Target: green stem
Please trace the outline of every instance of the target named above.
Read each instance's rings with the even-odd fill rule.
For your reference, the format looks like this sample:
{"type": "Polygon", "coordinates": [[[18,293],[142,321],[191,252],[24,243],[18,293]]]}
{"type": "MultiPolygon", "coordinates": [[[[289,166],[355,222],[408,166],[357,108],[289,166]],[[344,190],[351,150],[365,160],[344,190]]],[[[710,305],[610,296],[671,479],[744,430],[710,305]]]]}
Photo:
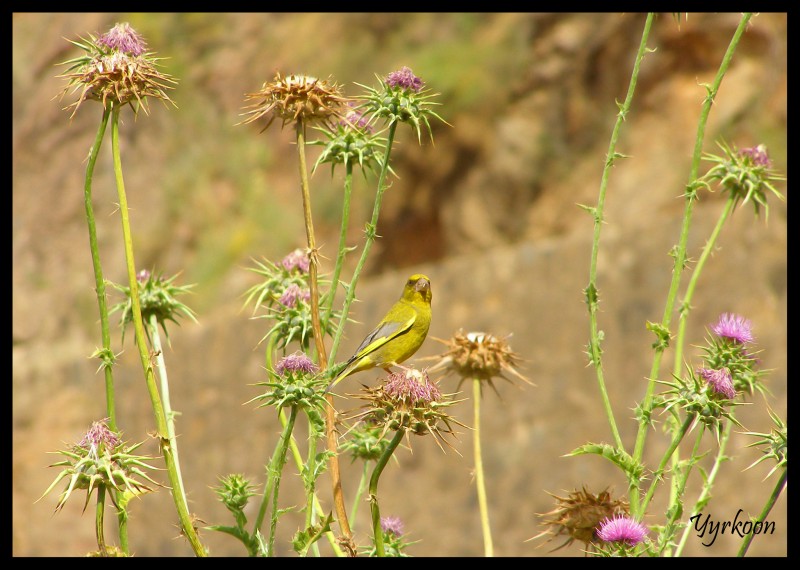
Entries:
{"type": "Polygon", "coordinates": [[[383,533],[380,522],[380,512],[377,497],[378,480],[389,459],[401,441],[405,432],[403,429],[398,429],[395,435],[377,462],[370,479],[369,488],[369,498],[371,509],[371,514],[376,552],[378,557],[385,557],[385,551],[383,541],[383,533]]]}
{"type": "Polygon", "coordinates": [[[352,178],[353,166],[351,161],[348,161],[345,166],[344,194],[343,201],[339,241],[336,260],[330,288],[329,294],[325,301],[325,315],[323,319],[323,327],[327,329],[328,323],[332,314],[335,299],[339,284],[339,280],[344,263],[344,259],[348,250],[346,243],[347,231],[349,224],[350,205],[352,186],[352,178]]]}
{"type": "Polygon", "coordinates": [[[608,394],[605,386],[597,319],[598,300],[597,277],[597,263],[600,241],[600,233],[603,222],[605,199],[611,168],[619,155],[615,151],[621,127],[630,109],[638,78],[639,68],[646,50],[646,44],[655,14],[650,13],[647,17],[631,77],[625,102],[621,105],[609,144],[601,181],[597,206],[593,209],[594,219],[594,232],[591,255],[589,275],[589,283],[586,289],[587,301],[590,319],[590,342],[589,346],[591,361],[594,366],[603,404],[616,446],[620,450],[624,449],[621,437],[618,430],[608,394]]]}
{"type": "Polygon", "coordinates": [[[112,121],[112,152],[118,196],[130,290],[132,310],[136,342],[145,376],[146,385],[155,417],[158,437],[172,491],[172,495],[178,512],[183,532],[189,541],[192,548],[197,556],[207,556],[206,550],[201,543],[194,527],[185,501],[180,493],[176,493],[175,489],[180,487],[179,479],[172,449],[169,443],[167,424],[161,400],[155,380],[153,367],[150,362],[139,297],[127,202],[122,172],[119,145],[119,120],[120,106],[113,105],[112,121]]]}
{"type": "Polygon", "coordinates": [[[97,499],[95,523],[96,535],[99,553],[101,557],[106,557],[108,554],[104,536],[104,529],[105,495],[105,487],[102,485],[97,488],[97,499]]]}
{"type": "Polygon", "coordinates": [[[702,456],[699,452],[704,430],[698,429],[691,455],[691,460],[685,463],[685,468],[680,468],[680,462],[676,462],[677,451],[671,455],[671,470],[673,474],[671,478],[670,495],[667,512],[667,519],[659,536],[660,556],[668,556],[671,549],[672,541],[677,529],[676,522],[683,513],[683,497],[690,473],[694,465],[702,456]]]}
{"type": "Polygon", "coordinates": [[[270,469],[273,473],[274,479],[274,483],[272,491],[272,502],[270,531],[267,556],[272,557],[274,553],[274,545],[277,523],[279,514],[278,507],[278,497],[283,467],[286,461],[286,455],[290,438],[298,412],[298,408],[295,404],[291,409],[289,420],[283,430],[276,453],[270,466],[270,469]]]}
{"type": "Polygon", "coordinates": [[[366,232],[366,239],[362,253],[358,261],[348,288],[342,310],[342,315],[334,337],[330,355],[330,362],[334,362],[342,334],[349,312],[349,308],[355,296],[357,282],[375,238],[383,194],[387,188],[385,182],[388,171],[389,161],[395,135],[397,123],[393,122],[389,127],[387,142],[378,183],[371,221],[367,226],[366,232]]]}
{"type": "MultiPolygon", "coordinates": [[[[291,452],[298,470],[302,471],[303,467],[303,462],[301,454],[294,435],[291,435],[289,443],[291,452]]],[[[310,505],[313,501],[313,513],[322,515],[323,511],[314,487],[310,493],[309,497],[310,505]]],[[[325,534],[337,556],[342,556],[343,554],[335,538],[334,533],[330,531],[325,534]]],[[[284,429],[288,421],[283,409],[280,410],[280,421],[284,429]]],[[[317,552],[315,543],[315,552],[317,552]]]]}
{"type": "MultiPolygon", "coordinates": [[[[306,476],[304,481],[306,490],[306,513],[305,528],[311,528],[316,519],[314,507],[316,474],[318,471],[316,467],[316,458],[317,438],[313,430],[312,419],[308,417],[309,440],[306,467],[305,470],[306,476]]],[[[313,547],[316,555],[319,556],[318,546],[315,541],[313,547]]],[[[291,439],[290,445],[294,443],[294,438],[291,439]]],[[[292,446],[294,450],[297,446],[292,446]]],[[[303,470],[301,465],[300,469],[303,470]]]]}
{"type": "MultiPolygon", "coordinates": [[[[763,523],[779,497],[787,483],[787,468],[784,467],[782,474],[772,493],[759,516],[755,522],[761,522],[763,523]]],[[[744,539],[737,555],[739,557],[744,557],[756,533],[750,532],[744,539]]]]}
{"type": "Polygon", "coordinates": [[[654,493],[656,487],[660,479],[671,456],[682,440],[693,420],[693,416],[689,415],[684,421],[679,430],[674,436],[668,448],[662,458],[657,469],[653,474],[651,484],[639,508],[635,511],[631,507],[631,513],[635,512],[635,519],[641,520],[654,493]]]}
{"type": "MultiPolygon", "coordinates": [[[[733,421],[727,423],[719,444],[712,468],[708,476],[704,482],[702,490],[695,503],[692,514],[697,514],[707,502],[709,500],[712,488],[722,462],[726,460],[725,451],[733,426],[733,421]]],[[[691,527],[687,524],[685,528],[675,552],[674,556],[680,556],[687,540],[691,527]]]]}
{"type": "Polygon", "coordinates": [[[112,368],[114,357],[111,347],[110,329],[104,278],[100,260],[95,221],[92,202],[92,183],[94,170],[99,152],[110,115],[110,109],[106,108],[104,113],[88,158],[85,177],[84,192],[85,207],[89,236],[89,242],[94,272],[96,292],[100,316],[101,332],[103,347],[102,355],[106,389],[106,405],[109,429],[114,432],[118,431],[116,419],[114,389],[112,368]]]}
{"type": "MultiPolygon", "coordinates": [[[[89,242],[95,280],[95,287],[100,317],[101,333],[103,348],[100,356],[103,362],[106,400],[106,415],[109,429],[118,433],[115,406],[115,394],[113,376],[113,366],[115,358],[111,345],[111,339],[105,282],[100,259],[95,220],[92,201],[92,189],[93,175],[96,163],[111,113],[111,109],[105,108],[104,112],[88,157],[84,185],[84,201],[89,237],[89,242]]],[[[118,513],[118,531],[121,548],[127,554],[128,537],[127,532],[127,515],[122,508],[118,513]]]]}
{"type": "MultiPolygon", "coordinates": [[[[706,126],[713,101],[717,94],[723,78],[729,66],[740,38],[743,33],[752,14],[744,13],[720,65],[716,76],[711,86],[706,86],[707,92],[699,119],[689,179],[686,189],[684,214],[679,242],[674,251],[674,261],[672,277],[661,324],[662,330],[669,330],[681,277],[687,261],[686,254],[686,247],[696,194],[699,167],[706,126]]],[[[642,402],[642,412],[633,457],[635,461],[640,462],[643,455],[645,442],[650,425],[649,416],[652,409],[653,392],[658,378],[662,356],[668,344],[660,342],[655,345],[655,352],[645,396],[642,402]]],[[[631,507],[634,508],[638,499],[638,486],[634,486],[630,491],[631,507]]]]}
{"type": "Polygon", "coordinates": [[[367,483],[369,478],[369,463],[366,459],[363,466],[362,473],[357,491],[353,500],[350,516],[350,521],[355,521],[358,507],[361,502],[363,494],[367,487],[367,483]]]}
{"type": "Polygon", "coordinates": [[[148,327],[155,357],[160,381],[160,392],[162,399],[162,403],[166,420],[169,443],[173,453],[179,487],[183,502],[186,503],[186,495],[181,473],[176,435],[174,422],[175,412],[171,409],[167,371],[158,326],[157,317],[154,312],[149,315],[148,327]]]}
{"type": "Polygon", "coordinates": [[[688,283],[686,292],[679,315],[678,331],[675,344],[675,358],[672,372],[676,375],[680,375],[682,364],[682,355],[688,314],[691,309],[691,301],[700,275],[707,260],[713,251],[722,228],[733,210],[736,200],[735,196],[731,194],[726,202],[725,206],[708,240],[705,245],[688,283]]]}
{"type": "Polygon", "coordinates": [[[487,496],[486,497],[485,485],[480,438],[480,412],[481,390],[481,381],[477,378],[473,378],[473,385],[474,437],[473,435],[475,463],[476,482],[482,531],[483,534],[485,557],[493,557],[493,545],[490,525],[489,520],[487,496]]]}

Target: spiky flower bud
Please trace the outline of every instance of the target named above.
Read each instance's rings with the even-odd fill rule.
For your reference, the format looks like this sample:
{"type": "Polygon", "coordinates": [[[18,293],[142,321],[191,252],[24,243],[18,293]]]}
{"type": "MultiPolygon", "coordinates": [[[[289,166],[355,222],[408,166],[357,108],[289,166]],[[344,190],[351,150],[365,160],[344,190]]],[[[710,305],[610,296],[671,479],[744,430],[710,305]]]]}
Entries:
{"type": "Polygon", "coordinates": [[[719,438],[722,427],[721,419],[726,418],[738,425],[741,425],[730,412],[731,408],[741,404],[734,400],[736,392],[727,381],[731,379],[726,371],[701,368],[695,372],[687,368],[687,377],[673,376],[673,382],[660,381],[671,389],[661,394],[657,400],[656,407],[663,407],[665,412],[673,408],[682,408],[692,420],[691,429],[700,421],[719,438]]]}
{"type": "MultiPolygon", "coordinates": [[[[178,300],[177,297],[190,291],[195,285],[193,284],[178,286],[173,283],[179,274],[165,279],[161,273],[154,274],[147,270],[142,270],[137,274],[138,294],[142,318],[146,324],[153,315],[169,340],[169,335],[165,322],[170,321],[179,324],[177,319],[184,315],[196,323],[197,321],[193,310],[178,300]]],[[[125,294],[126,300],[112,307],[111,312],[121,311],[120,323],[124,330],[127,325],[133,322],[133,307],[131,297],[131,287],[111,282],[112,287],[125,294]]]]}
{"type": "Polygon", "coordinates": [[[767,410],[775,426],[770,433],[745,432],[746,435],[760,438],[759,440],[746,446],[749,447],[760,447],[763,454],[760,458],[753,462],[747,469],[751,468],[765,460],[773,459],[775,464],[765,477],[765,479],[771,476],[775,471],[786,468],[788,464],[788,428],[786,422],[770,409],[767,410]]]}
{"type": "Polygon", "coordinates": [[[157,69],[158,58],[148,51],[144,39],[127,23],[118,23],[108,32],[97,37],[90,34],[88,38],[70,42],[86,52],[83,56],[66,61],[62,65],[70,65],[66,73],[59,75],[69,81],[61,94],[62,98],[69,91],[80,92],[79,98],[65,109],[74,108],[71,117],[75,114],[84,100],[101,101],[105,109],[110,102],[121,107],[129,103],[136,114],[140,106],[148,114],[147,99],[154,98],[174,104],[164,90],[174,88],[175,80],[157,69]]]}
{"type": "Polygon", "coordinates": [[[566,541],[555,549],[556,550],[571,544],[576,540],[584,543],[589,550],[599,541],[596,531],[601,521],[618,514],[629,514],[628,502],[624,499],[613,499],[607,489],[597,494],[593,494],[584,487],[570,493],[567,498],[550,494],[556,499],[556,506],[553,510],[540,516],[548,517],[541,523],[549,527],[531,540],[548,536],[547,543],[559,536],[566,536],[566,541]]]}
{"type": "Polygon", "coordinates": [[[254,489],[249,480],[241,474],[231,474],[225,477],[219,477],[220,485],[214,489],[220,499],[226,507],[235,514],[241,513],[249,502],[249,498],[257,494],[254,489]]]}
{"type": "Polygon", "coordinates": [[[496,391],[493,381],[494,377],[510,381],[506,374],[532,385],[530,381],[517,370],[519,358],[509,345],[506,338],[499,338],[487,333],[479,332],[466,333],[459,329],[449,340],[434,339],[444,344],[448,348],[445,352],[433,358],[438,361],[429,369],[430,373],[444,368],[449,373],[454,373],[460,378],[459,385],[465,380],[476,379],[487,382],[496,391]]]}
{"type": "MultiPolygon", "coordinates": [[[[399,517],[390,516],[380,518],[380,525],[383,536],[384,557],[409,557],[405,552],[406,547],[413,543],[406,542],[404,535],[404,525],[402,521],[399,517]]],[[[363,554],[369,557],[377,557],[377,551],[374,544],[363,550],[363,554]]]]}
{"type": "Polygon", "coordinates": [[[363,461],[375,461],[379,459],[387,448],[389,441],[383,437],[384,433],[382,426],[376,425],[371,425],[366,422],[361,422],[347,433],[347,438],[339,447],[340,452],[345,453],[349,453],[353,461],[360,459],[363,461]]]}
{"type": "Polygon", "coordinates": [[[258,401],[262,403],[257,407],[273,406],[277,408],[299,406],[315,417],[320,417],[319,411],[324,410],[325,401],[321,388],[325,381],[317,376],[318,368],[303,352],[296,352],[284,357],[276,363],[274,372],[270,373],[272,380],[258,383],[255,385],[268,387],[266,392],[254,398],[249,402],[258,401]]]}
{"type": "Polygon", "coordinates": [[[301,122],[306,123],[319,122],[330,125],[334,119],[342,118],[345,111],[344,106],[347,100],[342,94],[341,89],[336,83],[303,75],[294,75],[282,76],[279,71],[271,82],[265,82],[258,92],[246,94],[246,100],[255,100],[244,115],[248,117],[241,123],[245,124],[254,122],[268,115],[269,119],[262,131],[267,129],[276,117],[281,119],[283,128],[287,122],[301,122]]]}
{"type": "Polygon", "coordinates": [[[367,401],[363,411],[357,413],[351,418],[364,420],[370,424],[381,426],[381,439],[389,429],[419,435],[432,434],[438,445],[442,448],[440,441],[449,444],[443,437],[442,433],[454,434],[451,423],[466,426],[448,415],[445,409],[456,402],[443,394],[429,378],[427,372],[413,369],[404,369],[399,372],[390,374],[378,388],[364,388],[365,394],[357,397],[367,401]]]}
{"type": "Polygon", "coordinates": [[[109,430],[106,419],[93,423],[81,440],[69,450],[60,450],[54,453],[64,455],[67,459],[50,465],[52,467],[59,466],[64,468],[39,499],[44,497],[63,479],[68,478],[68,485],[61,494],[55,510],[59,512],[76,488],[86,490],[85,509],[93,491],[102,487],[108,490],[113,503],[119,507],[120,494],[125,494],[124,501],[153,490],[142,479],[154,485],[160,485],[143,472],[142,468],[153,469],[145,461],[153,458],[146,456],[132,454],[144,442],[126,447],[119,435],[109,430]]]}
{"type": "Polygon", "coordinates": [[[771,193],[780,200],[784,199],[783,195],[774,187],[773,182],[785,180],[785,177],[779,175],[770,168],[771,164],[764,145],[751,148],[746,148],[739,151],[731,149],[726,143],[722,142],[717,144],[723,150],[724,156],[718,156],[711,154],[706,154],[703,158],[716,164],[702,178],[707,182],[715,181],[722,186],[723,190],[729,192],[735,201],[744,204],[751,200],[757,215],[762,206],[768,214],[767,192],[771,193]]]}
{"type": "Polygon", "coordinates": [[[752,395],[757,390],[764,392],[765,388],[761,379],[763,373],[755,369],[759,361],[751,351],[751,346],[755,340],[752,330],[752,323],[743,317],[732,313],[722,313],[716,323],[709,327],[714,334],[709,336],[703,349],[706,353],[704,359],[706,363],[704,369],[715,370],[727,370],[734,391],[740,391],[752,395]]]}
{"type": "Polygon", "coordinates": [[[384,78],[377,76],[379,84],[378,89],[358,84],[367,91],[366,95],[360,97],[364,102],[361,107],[370,115],[369,123],[373,123],[378,118],[384,119],[389,125],[399,122],[408,123],[418,135],[418,140],[421,144],[421,126],[425,126],[432,140],[433,138],[429,117],[433,117],[447,124],[449,124],[430,107],[442,104],[429,100],[436,95],[423,88],[424,82],[407,67],[403,67],[401,70],[390,73],[384,78]]]}
{"type": "Polygon", "coordinates": [[[323,163],[331,163],[332,174],[337,164],[342,164],[346,167],[356,164],[362,169],[362,173],[366,176],[366,168],[376,171],[380,165],[383,152],[385,147],[386,139],[376,135],[363,109],[355,108],[351,102],[344,118],[332,127],[317,127],[327,140],[316,140],[308,143],[314,145],[321,145],[325,147],[315,163],[313,172],[323,163]]]}

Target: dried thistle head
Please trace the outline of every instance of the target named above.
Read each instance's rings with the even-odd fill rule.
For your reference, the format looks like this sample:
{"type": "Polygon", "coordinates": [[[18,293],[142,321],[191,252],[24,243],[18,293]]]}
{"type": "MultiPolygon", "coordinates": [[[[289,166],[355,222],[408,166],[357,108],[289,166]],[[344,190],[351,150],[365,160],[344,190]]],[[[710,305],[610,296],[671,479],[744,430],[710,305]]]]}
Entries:
{"type": "Polygon", "coordinates": [[[443,353],[433,358],[439,361],[429,369],[429,373],[441,369],[446,369],[448,373],[453,372],[461,378],[460,383],[468,379],[476,379],[485,381],[496,391],[493,381],[494,377],[510,381],[504,374],[508,374],[531,385],[534,385],[516,369],[519,361],[518,355],[512,350],[507,341],[507,337],[501,339],[490,334],[479,332],[464,333],[460,328],[449,340],[435,339],[445,345],[448,349],[443,353]]]}
{"type": "Polygon", "coordinates": [[[430,379],[426,371],[420,371],[413,369],[406,369],[390,375],[376,388],[364,387],[364,394],[355,396],[367,402],[361,411],[353,415],[350,419],[362,420],[381,427],[381,439],[389,429],[396,431],[404,430],[406,434],[425,435],[430,433],[443,451],[442,441],[453,449],[451,444],[443,439],[443,432],[455,436],[451,423],[466,427],[447,413],[446,408],[456,403],[449,395],[443,395],[436,385],[430,379]]]}
{"type": "Polygon", "coordinates": [[[118,23],[109,31],[97,37],[89,34],[89,38],[70,42],[86,52],[83,56],[61,63],[70,66],[66,72],[59,76],[67,79],[68,83],[60,95],[62,99],[67,92],[80,92],[78,99],[64,109],[73,108],[72,118],[84,100],[100,100],[105,110],[108,104],[123,106],[129,103],[135,114],[141,106],[148,113],[147,98],[155,98],[174,104],[165,91],[177,83],[173,78],[157,69],[159,58],[154,57],[154,53],[147,51],[147,45],[141,36],[127,23],[118,23]]]}
{"type": "Polygon", "coordinates": [[[244,115],[248,116],[241,124],[251,123],[269,115],[269,119],[262,132],[268,128],[276,117],[281,119],[283,128],[287,122],[301,122],[306,123],[319,122],[330,125],[334,119],[343,119],[347,111],[345,104],[348,100],[342,94],[340,86],[333,82],[303,75],[295,75],[281,76],[279,71],[271,82],[265,82],[258,92],[246,94],[246,99],[255,101],[244,115]]]}
{"type": "Polygon", "coordinates": [[[592,548],[600,541],[595,532],[601,521],[619,514],[629,514],[629,507],[626,499],[613,499],[607,489],[595,495],[584,488],[571,492],[568,497],[561,497],[551,494],[556,500],[556,505],[554,509],[539,516],[548,517],[541,523],[549,527],[531,540],[546,536],[549,542],[559,536],[566,535],[566,541],[554,550],[562,548],[569,545],[576,540],[583,542],[587,548],[592,548]]]}

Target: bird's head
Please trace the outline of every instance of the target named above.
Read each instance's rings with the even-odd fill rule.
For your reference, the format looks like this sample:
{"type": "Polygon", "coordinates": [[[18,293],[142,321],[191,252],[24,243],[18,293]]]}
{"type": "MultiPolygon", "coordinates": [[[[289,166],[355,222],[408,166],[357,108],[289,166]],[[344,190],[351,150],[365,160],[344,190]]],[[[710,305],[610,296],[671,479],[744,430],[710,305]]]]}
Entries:
{"type": "Polygon", "coordinates": [[[409,301],[422,300],[427,303],[430,303],[432,296],[430,284],[430,279],[426,276],[422,274],[413,274],[408,280],[405,286],[403,294],[403,298],[409,301]]]}

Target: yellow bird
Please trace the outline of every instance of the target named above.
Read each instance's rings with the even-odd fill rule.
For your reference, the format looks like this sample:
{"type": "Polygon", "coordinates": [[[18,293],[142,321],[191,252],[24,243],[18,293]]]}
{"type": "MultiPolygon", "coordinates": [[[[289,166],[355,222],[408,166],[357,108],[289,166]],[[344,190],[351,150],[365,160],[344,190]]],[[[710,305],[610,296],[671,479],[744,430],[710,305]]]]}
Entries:
{"type": "Polygon", "coordinates": [[[405,286],[402,295],[376,327],[366,336],[342,370],[326,389],[325,393],[350,374],[375,367],[381,367],[388,372],[392,366],[397,366],[415,353],[423,343],[429,330],[431,318],[431,291],[429,278],[421,273],[410,276],[405,286]]]}

